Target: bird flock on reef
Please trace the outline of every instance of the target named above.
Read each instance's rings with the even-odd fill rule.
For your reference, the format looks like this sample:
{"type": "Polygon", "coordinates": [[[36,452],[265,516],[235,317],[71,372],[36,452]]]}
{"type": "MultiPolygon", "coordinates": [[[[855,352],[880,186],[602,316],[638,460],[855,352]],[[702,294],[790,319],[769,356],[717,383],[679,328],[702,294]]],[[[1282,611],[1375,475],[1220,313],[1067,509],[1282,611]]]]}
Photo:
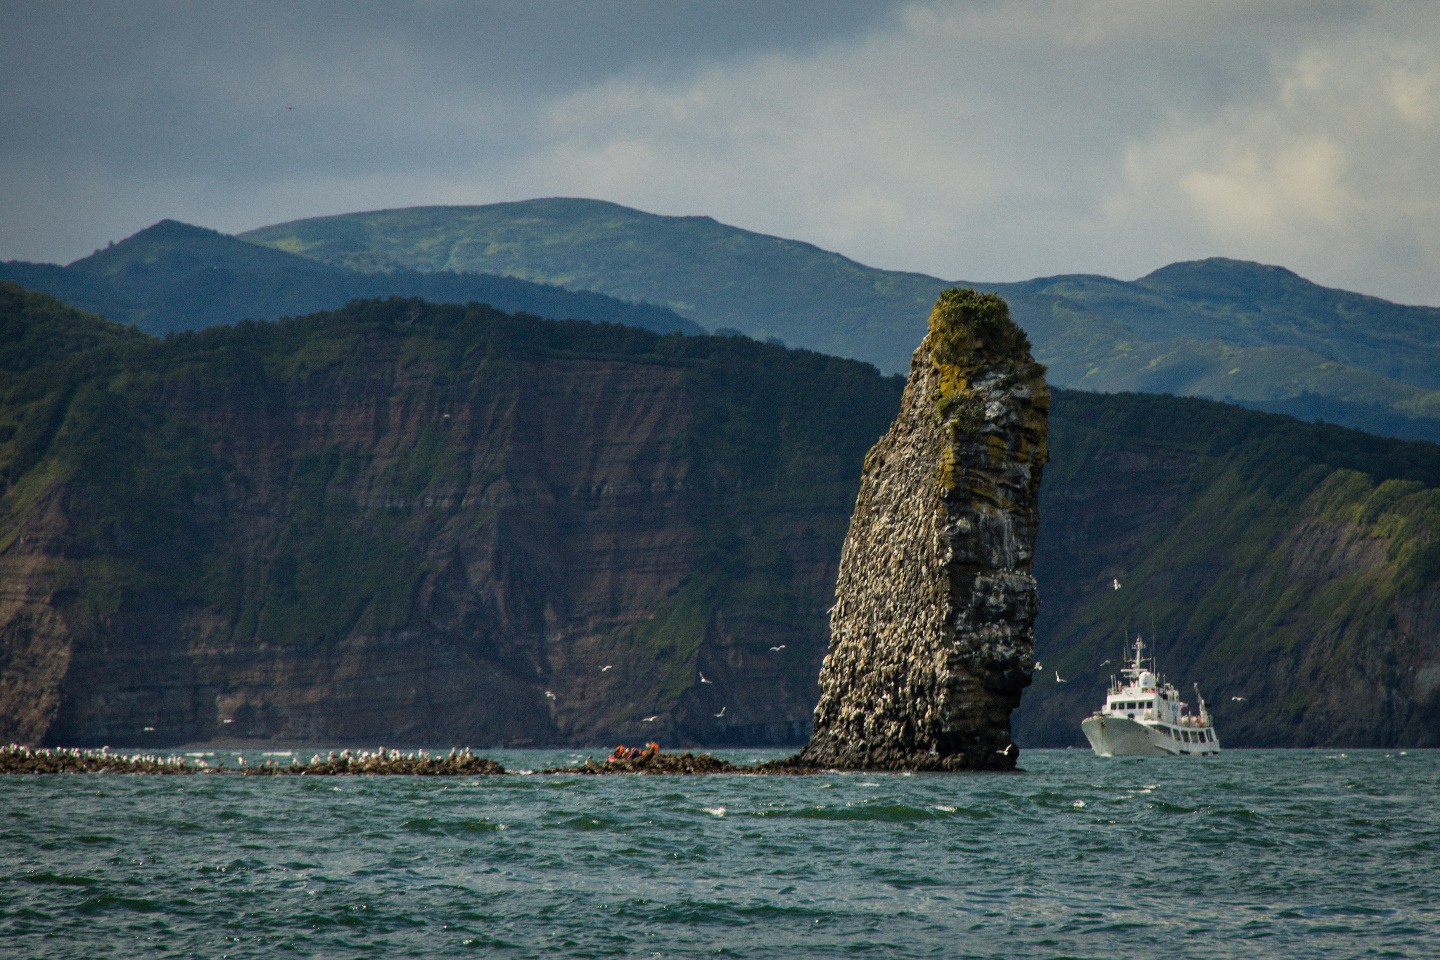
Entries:
{"type": "MultiPolygon", "coordinates": [[[[446,756],[431,756],[425,751],[406,752],[384,748],[316,754],[306,763],[295,757],[288,764],[272,760],[252,765],[241,756],[234,767],[199,759],[192,763],[184,756],[141,753],[116,753],[106,747],[96,750],[58,747],[36,748],[13,743],[0,748],[0,775],[86,773],[277,776],[364,776],[371,775],[432,776],[502,775],[509,772],[498,762],[475,754],[468,748],[451,750],[446,756]]],[[[641,749],[621,747],[601,763],[590,757],[576,765],[515,772],[558,775],[659,774],[701,775],[706,774],[800,775],[825,772],[825,768],[798,762],[796,757],[769,761],[752,766],[737,765],[705,753],[665,753],[652,743],[641,749]]]]}
{"type": "Polygon", "coordinates": [[[502,774],[507,771],[496,761],[473,754],[470,749],[452,750],[445,756],[433,757],[421,751],[410,753],[383,748],[372,751],[332,751],[326,756],[317,754],[307,763],[296,758],[286,765],[273,761],[249,765],[242,756],[235,767],[226,767],[223,763],[212,765],[202,758],[193,763],[184,757],[110,752],[108,747],[95,750],[68,748],[33,748],[16,743],[0,748],[0,774],[93,773],[170,774],[317,775],[394,775],[443,776],[502,774]]]}

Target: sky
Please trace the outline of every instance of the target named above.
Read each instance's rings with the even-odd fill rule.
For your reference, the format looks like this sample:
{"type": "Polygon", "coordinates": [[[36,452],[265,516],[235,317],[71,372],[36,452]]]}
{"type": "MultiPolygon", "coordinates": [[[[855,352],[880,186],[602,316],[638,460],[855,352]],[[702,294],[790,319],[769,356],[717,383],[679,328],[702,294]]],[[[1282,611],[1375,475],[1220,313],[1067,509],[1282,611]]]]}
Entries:
{"type": "Polygon", "coordinates": [[[1314,281],[1408,303],[1440,305],[1440,0],[1024,0],[901,2],[834,0],[595,0],[176,3],[0,0],[6,36],[0,70],[0,259],[66,263],[167,217],[232,233],[309,216],[429,204],[479,204],[553,196],[594,197],[665,215],[708,215],[734,226],[814,243],[872,266],[986,283],[1081,272],[1133,279],[1174,261],[1223,256],[1285,266],[1314,281]]]}

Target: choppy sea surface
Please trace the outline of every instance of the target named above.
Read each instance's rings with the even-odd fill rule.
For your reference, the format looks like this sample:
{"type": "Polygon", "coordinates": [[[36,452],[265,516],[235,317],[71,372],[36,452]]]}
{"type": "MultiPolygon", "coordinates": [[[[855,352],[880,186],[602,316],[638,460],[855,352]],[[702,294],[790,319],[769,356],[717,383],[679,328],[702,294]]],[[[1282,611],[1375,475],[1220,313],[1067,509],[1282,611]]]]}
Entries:
{"type": "MultiPolygon", "coordinates": [[[[20,957],[715,957],[997,957],[1172,958],[1440,956],[1440,751],[1231,751],[1209,759],[1112,760],[1071,751],[1024,751],[1017,774],[834,774],[803,777],[504,776],[468,778],[65,775],[0,777],[0,955],[20,957]]],[[[515,772],[583,759],[585,751],[487,753],[515,772]]],[[[784,755],[778,751],[716,751],[736,763],[784,755]]],[[[206,756],[233,766],[237,753],[206,756]]]]}

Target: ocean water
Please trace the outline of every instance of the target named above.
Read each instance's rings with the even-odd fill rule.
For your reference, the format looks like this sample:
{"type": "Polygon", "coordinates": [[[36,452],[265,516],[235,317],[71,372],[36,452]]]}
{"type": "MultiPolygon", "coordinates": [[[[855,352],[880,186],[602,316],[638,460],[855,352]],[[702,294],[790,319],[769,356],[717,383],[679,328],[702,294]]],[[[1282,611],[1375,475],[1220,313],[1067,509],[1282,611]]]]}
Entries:
{"type": "MultiPolygon", "coordinates": [[[[293,778],[94,775],[0,777],[0,955],[23,957],[757,957],[1003,957],[1166,958],[1440,956],[1440,751],[1229,751],[1214,759],[1112,761],[1073,751],[1024,751],[1017,774],[651,777],[293,778]]],[[[496,751],[489,754],[513,771],[571,762],[585,754],[496,751]]],[[[780,752],[722,751],[732,761],[751,762],[780,752]]]]}

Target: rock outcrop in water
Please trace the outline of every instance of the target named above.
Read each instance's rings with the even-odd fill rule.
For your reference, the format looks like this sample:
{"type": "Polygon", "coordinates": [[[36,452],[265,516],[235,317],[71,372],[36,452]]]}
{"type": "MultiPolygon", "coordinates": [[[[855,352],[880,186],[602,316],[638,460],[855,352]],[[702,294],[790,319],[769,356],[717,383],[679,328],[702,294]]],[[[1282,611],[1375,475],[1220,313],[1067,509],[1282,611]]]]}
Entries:
{"type": "Polygon", "coordinates": [[[1033,669],[1033,627],[1038,605],[1033,565],[1042,466],[1046,463],[1049,392],[1023,332],[1011,322],[1003,299],[958,288],[942,293],[930,317],[929,333],[914,354],[900,413],[889,431],[866,456],[860,493],[843,550],[831,623],[831,644],[820,675],[821,697],[815,712],[815,735],[797,760],[800,765],[890,769],[1012,769],[1019,752],[1010,739],[1010,716],[1033,669]]]}

